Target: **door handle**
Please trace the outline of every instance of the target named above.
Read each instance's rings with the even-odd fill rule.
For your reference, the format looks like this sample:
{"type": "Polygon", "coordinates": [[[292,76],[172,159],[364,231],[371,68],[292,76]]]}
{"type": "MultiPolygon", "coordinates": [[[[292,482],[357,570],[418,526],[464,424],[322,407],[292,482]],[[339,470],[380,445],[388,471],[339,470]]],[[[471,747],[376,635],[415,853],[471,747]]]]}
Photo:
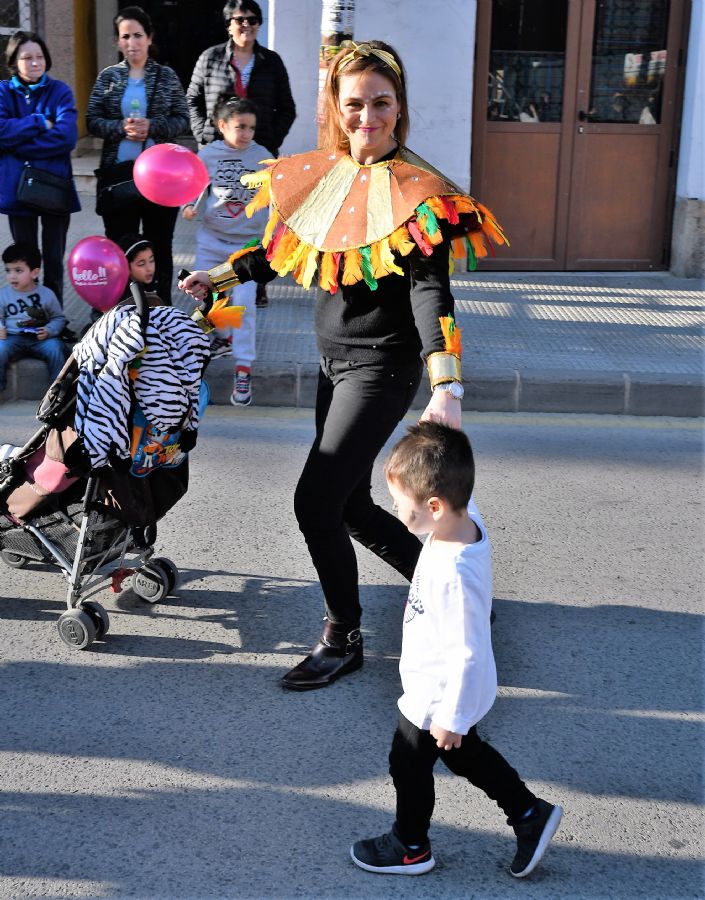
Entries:
{"type": "Polygon", "coordinates": [[[582,122],[588,121],[589,119],[589,113],[584,110],[580,110],[578,113],[578,120],[582,122]]]}

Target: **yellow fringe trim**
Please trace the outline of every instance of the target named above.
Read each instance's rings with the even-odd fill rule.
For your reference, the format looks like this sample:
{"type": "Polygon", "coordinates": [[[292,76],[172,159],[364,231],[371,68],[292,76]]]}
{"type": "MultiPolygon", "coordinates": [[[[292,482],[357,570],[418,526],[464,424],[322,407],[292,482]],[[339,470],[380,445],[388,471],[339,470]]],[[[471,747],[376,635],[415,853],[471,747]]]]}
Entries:
{"type": "Polygon", "coordinates": [[[338,282],[338,275],[336,259],[332,253],[328,252],[324,252],[321,257],[319,285],[322,289],[330,293],[334,293],[337,288],[338,282]]]}

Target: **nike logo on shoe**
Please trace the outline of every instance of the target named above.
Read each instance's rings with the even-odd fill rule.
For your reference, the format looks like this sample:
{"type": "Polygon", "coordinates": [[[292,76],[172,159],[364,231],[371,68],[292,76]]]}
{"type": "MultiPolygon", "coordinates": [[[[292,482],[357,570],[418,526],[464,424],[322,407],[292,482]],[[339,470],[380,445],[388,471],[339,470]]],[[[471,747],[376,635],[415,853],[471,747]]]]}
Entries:
{"type": "Polygon", "coordinates": [[[404,855],[403,862],[405,865],[409,865],[414,864],[419,862],[428,856],[428,852],[426,851],[415,857],[409,857],[408,855],[404,855]]]}

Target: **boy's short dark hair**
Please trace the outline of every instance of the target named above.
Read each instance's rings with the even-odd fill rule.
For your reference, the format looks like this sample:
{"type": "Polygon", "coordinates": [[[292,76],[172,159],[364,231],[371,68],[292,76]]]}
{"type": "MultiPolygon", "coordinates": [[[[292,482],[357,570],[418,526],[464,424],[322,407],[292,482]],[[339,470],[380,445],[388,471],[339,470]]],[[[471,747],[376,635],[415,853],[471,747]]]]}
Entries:
{"type": "Polygon", "coordinates": [[[221,120],[228,122],[234,116],[250,114],[257,116],[257,107],[253,102],[247,99],[239,97],[230,93],[226,93],[219,96],[215,103],[212,118],[214,124],[221,120]]]}
{"type": "Polygon", "coordinates": [[[52,66],[52,59],[47,45],[43,38],[36,32],[28,32],[21,30],[17,30],[8,40],[5,50],[5,59],[7,67],[12,75],[18,75],[17,60],[20,50],[23,45],[29,42],[35,43],[39,45],[45,58],[45,71],[48,72],[52,66]]]}
{"type": "Polygon", "coordinates": [[[10,245],[2,252],[2,260],[5,265],[17,262],[25,262],[31,270],[37,269],[41,267],[42,258],[40,250],[34,245],[27,243],[18,242],[10,245]]]}
{"type": "Polygon", "coordinates": [[[420,503],[434,496],[444,500],[456,511],[467,508],[474,486],[475,470],[473,454],[469,439],[464,432],[439,423],[425,421],[409,427],[406,435],[392,448],[384,467],[385,476],[420,503]]]}

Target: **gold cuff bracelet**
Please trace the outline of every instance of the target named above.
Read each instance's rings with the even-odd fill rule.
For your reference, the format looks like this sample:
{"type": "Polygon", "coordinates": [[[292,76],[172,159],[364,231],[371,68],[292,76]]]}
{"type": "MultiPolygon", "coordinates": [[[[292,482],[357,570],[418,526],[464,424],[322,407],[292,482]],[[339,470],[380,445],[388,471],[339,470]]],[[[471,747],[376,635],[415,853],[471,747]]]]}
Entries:
{"type": "Polygon", "coordinates": [[[431,388],[435,388],[437,385],[455,381],[456,382],[462,383],[462,378],[461,359],[454,354],[446,352],[434,352],[428,356],[426,362],[431,388]]]}
{"type": "Polygon", "coordinates": [[[199,309],[196,309],[191,315],[191,319],[207,334],[214,330],[213,324],[203,315],[199,309]]]}
{"type": "Polygon", "coordinates": [[[236,285],[241,284],[237,275],[236,275],[232,266],[229,262],[225,262],[214,267],[208,270],[208,276],[216,291],[220,293],[226,292],[236,285]]]}

